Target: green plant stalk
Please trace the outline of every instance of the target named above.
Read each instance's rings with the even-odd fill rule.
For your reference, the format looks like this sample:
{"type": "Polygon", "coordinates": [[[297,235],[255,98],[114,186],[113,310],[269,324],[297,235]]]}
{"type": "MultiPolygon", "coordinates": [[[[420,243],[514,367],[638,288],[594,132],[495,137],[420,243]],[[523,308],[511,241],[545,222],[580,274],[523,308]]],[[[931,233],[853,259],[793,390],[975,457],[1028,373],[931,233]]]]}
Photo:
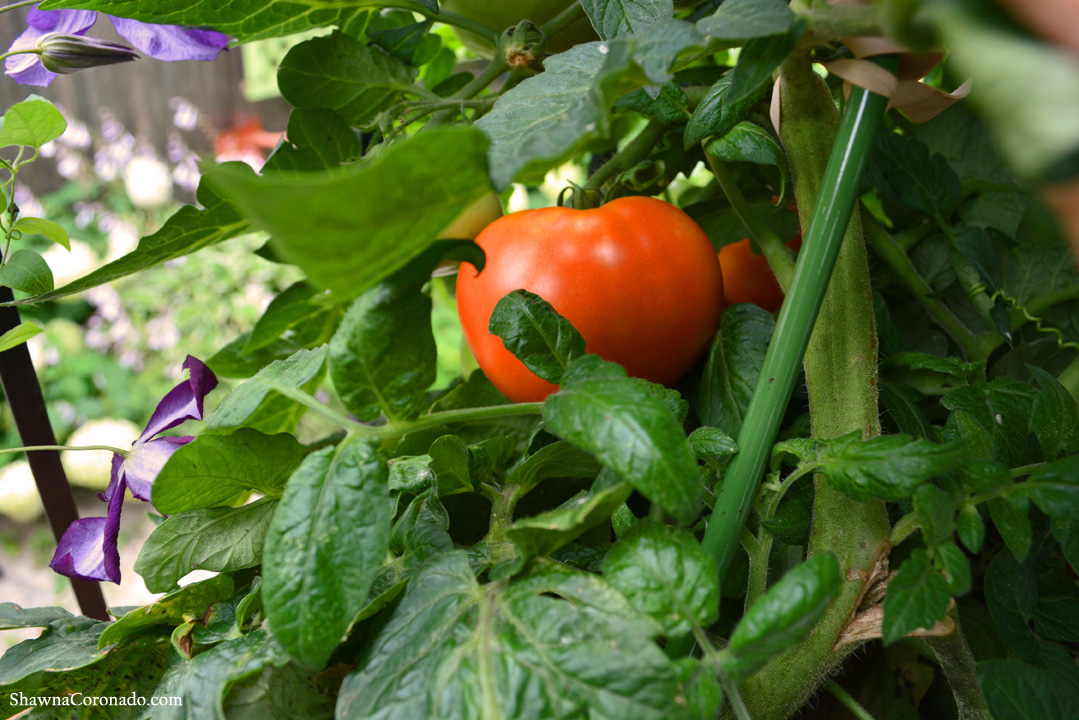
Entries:
{"type": "Polygon", "coordinates": [[[873,716],[851,695],[835,681],[829,680],[825,685],[826,690],[838,700],[859,720],[874,720],[873,716]]]}
{"type": "MultiPolygon", "coordinates": [[[[781,134],[794,178],[796,195],[805,233],[794,279],[780,314],[774,337],[739,440],[741,451],[734,461],[755,466],[733,476],[745,484],[737,490],[752,494],[785,406],[803,350],[813,437],[832,438],[856,430],[869,437],[880,432],[877,402],[877,341],[866,248],[858,215],[852,216],[865,163],[888,100],[855,87],[840,123],[829,89],[813,70],[807,54],[789,56],[781,68],[781,134]],[[766,404],[762,419],[750,423],[755,404],[766,404]],[[744,443],[760,444],[747,454],[744,443]],[[786,386],[781,396],[773,386],[786,386]]],[[[771,660],[758,674],[743,684],[743,695],[754,716],[762,720],[788,717],[802,706],[850,650],[836,653],[832,648],[862,587],[858,580],[844,582],[839,596],[819,623],[799,645],[771,660]]],[[[885,540],[890,529],[883,501],[857,502],[834,490],[819,476],[815,482],[814,520],[808,556],[830,551],[836,556],[845,577],[853,570],[867,568],[877,547],[885,540]]]]}
{"type": "Polygon", "coordinates": [[[1079,400],[1079,356],[1068,365],[1069,366],[1062,371],[1058,378],[1060,382],[1075,399],[1079,400]]]}
{"type": "Polygon", "coordinates": [[[940,664],[948,683],[952,690],[958,711],[958,720],[992,720],[992,716],[977,681],[974,658],[960,626],[958,613],[954,609],[949,613],[955,623],[956,629],[947,636],[923,638],[924,643],[933,653],[940,664]]]}
{"type": "Polygon", "coordinates": [[[754,238],[768,262],[770,268],[785,292],[789,286],[794,274],[795,264],[790,254],[779,237],[752,209],[723,162],[706,155],[708,165],[735,212],[754,238]]]}
{"type": "MultiPolygon", "coordinates": [[[[795,188],[806,231],[796,269],[738,438],[739,452],[734,457],[719,491],[701,547],[717,558],[721,585],[739,546],[739,539],[766,466],[812,333],[814,358],[805,357],[815,437],[835,437],[855,427],[871,434],[876,426],[876,339],[866,257],[859,224],[850,217],[857,199],[862,173],[888,99],[855,88],[837,134],[834,129],[836,112],[829,91],[812,69],[807,54],[788,59],[783,67],[784,139],[794,172],[795,188]],[[821,152],[833,135],[835,139],[830,156],[821,152]],[[868,307],[867,317],[851,317],[851,312],[868,307]],[[813,331],[821,305],[825,305],[817,333],[813,331]],[[842,243],[849,223],[852,242],[842,243]],[[839,264],[829,290],[829,280],[839,255],[839,264]],[[868,371],[874,379],[871,385],[865,377],[868,371]],[[812,223],[805,222],[812,207],[812,223]],[[831,297],[825,304],[826,289],[831,297]]],[[[839,513],[831,516],[837,522],[862,515],[862,505],[824,488],[839,513]],[[839,498],[857,507],[844,507],[839,498]]],[[[822,676],[811,673],[788,673],[787,684],[815,679],[804,695],[813,692],[822,676]]],[[[883,528],[873,528],[882,541],[889,530],[883,504],[879,506],[883,528]]],[[[816,523],[811,549],[820,552],[821,523],[816,523]]],[[[835,551],[844,569],[852,566],[842,549],[835,551]]],[[[680,640],[668,652],[683,651],[689,643],[680,640]]],[[[779,715],[774,711],[753,713],[763,719],[779,715]]]]}
{"type": "Polygon", "coordinates": [[[591,175],[583,187],[586,190],[599,190],[605,184],[619,174],[633,167],[646,158],[654,147],[663,137],[667,129],[667,124],[653,118],[641,130],[623,149],[614,155],[591,175]]]}
{"type": "Polygon", "coordinates": [[[961,348],[967,360],[974,362],[985,360],[984,349],[973,332],[960,321],[943,302],[933,297],[933,290],[918,272],[902,247],[868,212],[862,212],[862,220],[867,236],[877,253],[891,268],[908,288],[920,301],[933,318],[961,348]]]}

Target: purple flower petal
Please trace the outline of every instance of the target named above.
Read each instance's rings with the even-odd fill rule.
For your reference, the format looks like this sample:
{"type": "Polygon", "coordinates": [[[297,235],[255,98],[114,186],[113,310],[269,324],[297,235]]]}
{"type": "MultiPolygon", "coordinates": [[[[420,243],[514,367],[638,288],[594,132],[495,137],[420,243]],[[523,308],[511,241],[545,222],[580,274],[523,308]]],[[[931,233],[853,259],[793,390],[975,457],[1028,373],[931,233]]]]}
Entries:
{"type": "Polygon", "coordinates": [[[195,60],[213,60],[228,44],[228,37],[215,31],[185,28],[173,25],[150,24],[123,18],[111,17],[114,26],[119,34],[147,56],[166,61],[195,60]]]}
{"type": "Polygon", "coordinates": [[[104,502],[109,502],[121,480],[121,468],[125,459],[118,454],[114,453],[112,459],[111,480],[105,491],[96,493],[98,498],[104,502]]]}
{"type": "Polygon", "coordinates": [[[84,580],[107,580],[118,584],[121,579],[117,541],[125,488],[122,481],[109,502],[106,518],[85,518],[74,521],[65,532],[50,563],[50,567],[60,574],[84,580]]]}
{"type": "MultiPolygon", "coordinates": [[[[8,52],[35,48],[40,38],[49,33],[59,33],[82,35],[95,23],[97,13],[93,11],[62,10],[58,11],[42,11],[35,8],[28,14],[28,27],[9,47],[8,52]]],[[[44,69],[37,54],[25,53],[11,56],[5,60],[5,74],[11,77],[19,84],[41,86],[47,85],[58,75],[44,69]]]]}
{"type": "Polygon", "coordinates": [[[182,446],[195,439],[192,435],[187,437],[164,437],[137,444],[124,462],[121,471],[125,483],[134,497],[147,502],[151,502],[152,485],[160,471],[174,452],[182,446]]]}
{"type": "Polygon", "coordinates": [[[164,431],[176,426],[189,419],[202,419],[204,396],[217,385],[217,378],[207,366],[193,356],[188,356],[183,367],[191,370],[191,376],[189,380],[181,383],[172,389],[158,405],[145,430],[135,443],[136,447],[164,431]]]}

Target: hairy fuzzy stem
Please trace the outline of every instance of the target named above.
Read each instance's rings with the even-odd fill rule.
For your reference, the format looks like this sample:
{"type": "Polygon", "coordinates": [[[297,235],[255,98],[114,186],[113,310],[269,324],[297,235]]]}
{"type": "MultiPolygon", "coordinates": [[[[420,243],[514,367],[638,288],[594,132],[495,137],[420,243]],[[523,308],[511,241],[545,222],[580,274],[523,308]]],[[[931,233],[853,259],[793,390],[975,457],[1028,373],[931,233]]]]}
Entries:
{"type": "MultiPolygon", "coordinates": [[[[877,342],[866,251],[859,217],[853,214],[804,360],[814,438],[829,438],[857,430],[868,437],[880,433],[877,403],[877,342]]],[[[787,59],[781,70],[782,139],[790,162],[803,228],[807,228],[810,214],[815,210],[830,152],[838,131],[839,117],[828,89],[812,69],[808,55],[797,54],[787,59]]],[[[795,714],[851,650],[836,652],[832,647],[861,588],[857,580],[845,581],[841,593],[819,624],[801,644],[776,658],[741,687],[747,704],[756,720],[777,720],[795,714]]],[[[867,567],[877,547],[888,537],[889,525],[883,502],[858,503],[830,488],[823,480],[817,477],[813,529],[808,553],[834,552],[844,573],[867,567]]]]}

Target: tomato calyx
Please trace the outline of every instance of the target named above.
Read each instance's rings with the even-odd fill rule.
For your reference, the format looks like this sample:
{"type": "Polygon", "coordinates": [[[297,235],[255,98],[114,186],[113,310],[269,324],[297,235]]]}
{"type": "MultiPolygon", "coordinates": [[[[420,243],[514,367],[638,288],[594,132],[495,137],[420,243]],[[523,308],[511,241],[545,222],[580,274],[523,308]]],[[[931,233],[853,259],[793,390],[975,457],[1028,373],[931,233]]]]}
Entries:
{"type": "Polygon", "coordinates": [[[508,29],[500,36],[499,50],[509,66],[516,69],[530,68],[534,70],[541,69],[539,64],[545,54],[548,40],[542,30],[529,20],[524,20],[508,29]]]}

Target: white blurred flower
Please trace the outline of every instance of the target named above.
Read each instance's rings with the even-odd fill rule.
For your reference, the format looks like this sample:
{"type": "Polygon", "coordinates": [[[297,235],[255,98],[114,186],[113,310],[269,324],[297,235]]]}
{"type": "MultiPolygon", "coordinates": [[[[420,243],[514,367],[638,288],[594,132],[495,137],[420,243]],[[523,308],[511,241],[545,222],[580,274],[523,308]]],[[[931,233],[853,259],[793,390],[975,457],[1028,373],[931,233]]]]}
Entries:
{"type": "Polygon", "coordinates": [[[29,352],[32,364],[35,368],[39,368],[43,367],[45,350],[46,336],[40,333],[27,340],[26,345],[29,352]]]}
{"type": "Polygon", "coordinates": [[[529,209],[529,193],[527,187],[522,184],[514,183],[512,193],[508,201],[506,210],[507,214],[529,209]]]}
{"type": "Polygon", "coordinates": [[[98,265],[97,259],[89,245],[81,241],[72,239],[70,243],[70,252],[61,246],[55,244],[42,254],[53,274],[55,287],[59,288],[93,271],[98,265]]]}
{"type": "Polygon", "coordinates": [[[172,176],[175,183],[180,187],[188,191],[194,191],[198,186],[201,176],[197,163],[198,158],[194,154],[190,154],[177,164],[173,170],[172,176]]]}
{"type": "Polygon", "coordinates": [[[57,173],[66,179],[71,180],[77,179],[86,173],[86,164],[85,160],[81,154],[67,150],[61,150],[57,159],[57,173]]]}
{"type": "Polygon", "coordinates": [[[172,199],[172,180],[168,167],[153,156],[140,155],[132,159],[123,170],[123,177],[126,190],[133,205],[140,208],[150,208],[163,206],[172,199]]]}
{"type": "Polygon", "coordinates": [[[182,337],[172,317],[166,315],[153,318],[145,326],[146,336],[146,344],[152,350],[167,350],[176,346],[182,337]]]}
{"type": "Polygon", "coordinates": [[[68,118],[68,124],[66,129],[57,141],[61,144],[77,148],[88,148],[90,145],[90,134],[87,125],[76,119],[68,118]]]}
{"type": "Polygon", "coordinates": [[[29,465],[25,460],[17,460],[0,469],[0,512],[18,522],[27,523],[35,520],[42,515],[43,509],[29,465]]]}
{"type": "MultiPolygon", "coordinates": [[[[104,490],[110,481],[111,473],[112,453],[103,450],[89,451],[68,451],[61,452],[61,459],[70,483],[74,485],[96,490],[104,490]]],[[[76,430],[67,438],[66,445],[74,446],[106,445],[126,449],[137,439],[141,431],[135,424],[127,420],[106,418],[87,422],[76,430]]]]}
{"type": "Polygon", "coordinates": [[[20,210],[20,215],[28,217],[43,217],[45,214],[44,208],[38,198],[32,192],[22,184],[17,184],[14,190],[14,199],[20,210]]]}
{"type": "Polygon", "coordinates": [[[169,106],[174,110],[173,123],[176,127],[182,130],[194,130],[198,123],[199,113],[196,107],[189,101],[181,97],[175,97],[169,100],[169,106]]]}
{"type": "Polygon", "coordinates": [[[57,152],[57,147],[55,141],[50,141],[40,146],[39,151],[38,150],[40,156],[50,158],[55,156],[57,152]]]}
{"type": "MultiPolygon", "coordinates": [[[[87,300],[97,308],[97,316],[107,322],[115,322],[123,315],[122,303],[119,293],[110,285],[101,285],[87,291],[87,300]]],[[[92,322],[98,318],[91,318],[90,328],[99,329],[99,323],[92,322]]]]}
{"type": "Polygon", "coordinates": [[[108,230],[108,253],[106,261],[111,262],[132,252],[137,246],[139,239],[139,232],[134,224],[125,220],[115,221],[108,230]]]}

